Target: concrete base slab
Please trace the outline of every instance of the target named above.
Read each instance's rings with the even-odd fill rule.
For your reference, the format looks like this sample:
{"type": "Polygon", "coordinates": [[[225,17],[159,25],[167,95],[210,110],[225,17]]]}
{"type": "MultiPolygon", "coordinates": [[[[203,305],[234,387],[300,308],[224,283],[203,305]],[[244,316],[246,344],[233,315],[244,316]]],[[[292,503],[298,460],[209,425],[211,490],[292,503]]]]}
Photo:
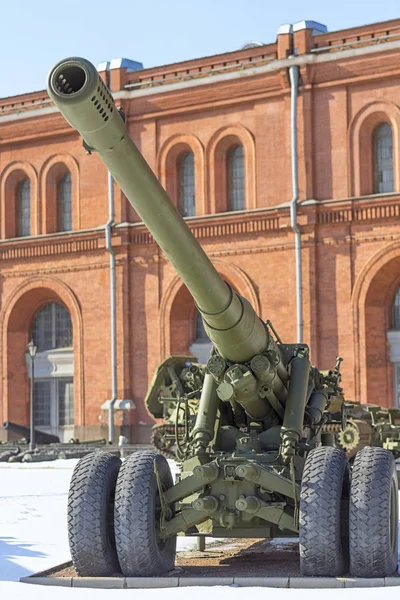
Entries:
{"type": "Polygon", "coordinates": [[[283,588],[289,588],[289,577],[262,577],[256,576],[258,577],[234,577],[234,584],[240,587],[260,587],[283,588]]]}
{"type": "Polygon", "coordinates": [[[151,588],[165,588],[178,587],[179,583],[179,577],[155,577],[157,578],[149,577],[126,577],[125,580],[126,584],[126,588],[146,589],[151,588]]]}
{"type": "Polygon", "coordinates": [[[345,584],[343,580],[338,578],[320,577],[289,577],[289,585],[288,587],[296,589],[317,589],[344,588],[345,584]]]}
{"type": "Polygon", "coordinates": [[[360,588],[381,587],[385,587],[385,578],[344,578],[345,588],[360,588]]]}
{"type": "MultiPolygon", "coordinates": [[[[400,577],[374,578],[359,578],[343,577],[339,578],[309,577],[217,577],[178,577],[174,576],[168,577],[108,577],[53,577],[44,573],[40,573],[27,577],[21,577],[20,582],[37,585],[71,587],[99,589],[139,589],[183,587],[191,587],[195,586],[204,587],[222,586],[243,587],[289,588],[296,589],[327,589],[350,588],[378,588],[400,586],[400,577]]],[[[57,571],[57,566],[47,572],[57,571]]]]}
{"type": "Polygon", "coordinates": [[[324,577],[307,577],[293,576],[287,577],[261,576],[257,575],[251,576],[197,576],[179,575],[179,569],[171,572],[171,576],[149,577],[82,577],[70,576],[72,563],[68,562],[28,577],[21,577],[20,582],[38,585],[103,589],[157,589],[179,587],[192,587],[196,586],[205,587],[221,586],[244,587],[286,588],[299,589],[328,589],[351,588],[378,588],[400,586],[400,577],[393,576],[384,578],[365,578],[343,577],[334,578],[324,577]],[[65,570],[65,577],[59,576],[65,570]]]}
{"type": "Polygon", "coordinates": [[[179,577],[179,587],[208,586],[232,586],[234,582],[234,577],[179,577]]]}
{"type": "Polygon", "coordinates": [[[72,578],[68,577],[62,578],[52,577],[54,578],[48,577],[36,576],[32,575],[34,576],[21,577],[19,582],[37,585],[55,586],[62,587],[72,587],[72,578]]]}
{"type": "Polygon", "coordinates": [[[99,578],[93,577],[73,577],[72,580],[72,587],[78,588],[87,588],[110,589],[125,589],[125,577],[103,577],[99,578]]]}

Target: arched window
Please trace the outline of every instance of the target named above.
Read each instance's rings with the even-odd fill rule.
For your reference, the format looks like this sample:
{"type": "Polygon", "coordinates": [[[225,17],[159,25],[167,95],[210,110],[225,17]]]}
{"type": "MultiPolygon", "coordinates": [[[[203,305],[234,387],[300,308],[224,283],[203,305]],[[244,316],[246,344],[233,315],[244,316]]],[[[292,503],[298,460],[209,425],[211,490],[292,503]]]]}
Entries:
{"type": "Polygon", "coordinates": [[[39,352],[48,350],[72,347],[72,324],[69,312],[60,304],[52,302],[43,307],[37,314],[35,318],[32,330],[32,338],[39,352]]]}
{"type": "Polygon", "coordinates": [[[400,285],[395,295],[392,307],[392,329],[395,330],[400,330],[400,285]]]}
{"type": "Polygon", "coordinates": [[[200,312],[197,311],[196,317],[195,328],[195,343],[208,343],[211,341],[210,340],[205,330],[202,317],[201,316],[200,312]]]}
{"type": "Polygon", "coordinates": [[[244,153],[242,145],[235,145],[229,150],[227,158],[228,162],[228,210],[241,210],[245,209],[245,184],[244,161],[244,153]]]}
{"type": "Polygon", "coordinates": [[[182,216],[195,216],[195,186],[194,163],[194,155],[190,152],[186,153],[180,158],[178,171],[179,177],[179,210],[182,216]]]}
{"type": "Polygon", "coordinates": [[[57,302],[50,302],[37,312],[30,335],[41,354],[36,372],[34,392],[35,401],[34,406],[34,414],[35,424],[54,434],[58,435],[61,440],[68,441],[73,434],[74,416],[73,363],[73,346],[72,324],[70,315],[66,308],[57,302]]]}
{"type": "Polygon", "coordinates": [[[382,123],[374,130],[374,193],[386,193],[394,191],[393,151],[393,142],[392,129],[388,123],[382,123]]]}
{"type": "Polygon", "coordinates": [[[72,206],[71,183],[71,176],[68,171],[58,182],[58,231],[68,231],[72,230],[72,206]]]}
{"type": "Polygon", "coordinates": [[[17,191],[17,236],[20,237],[29,236],[30,234],[30,181],[27,177],[18,184],[17,191]]]}

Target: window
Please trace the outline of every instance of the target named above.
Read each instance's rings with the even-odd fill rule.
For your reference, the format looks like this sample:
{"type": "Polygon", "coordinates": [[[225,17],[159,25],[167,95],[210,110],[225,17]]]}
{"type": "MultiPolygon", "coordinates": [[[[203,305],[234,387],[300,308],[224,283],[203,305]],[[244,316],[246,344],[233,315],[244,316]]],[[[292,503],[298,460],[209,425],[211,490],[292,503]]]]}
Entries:
{"type": "Polygon", "coordinates": [[[72,347],[72,322],[68,311],[61,305],[57,303],[49,303],[37,313],[32,330],[32,337],[37,347],[39,352],[54,349],[72,347]]]}
{"type": "Polygon", "coordinates": [[[394,382],[394,405],[396,408],[400,408],[400,362],[395,362],[394,364],[393,362],[394,382]]]}
{"type": "Polygon", "coordinates": [[[19,183],[17,190],[17,236],[19,237],[30,236],[30,182],[28,177],[19,183]]]}
{"type": "Polygon", "coordinates": [[[197,311],[195,319],[195,338],[191,345],[189,349],[191,353],[195,356],[200,363],[204,364],[208,361],[212,347],[212,344],[204,328],[203,321],[200,312],[197,311]]]}
{"type": "Polygon", "coordinates": [[[201,316],[200,312],[197,312],[195,326],[195,342],[198,343],[209,343],[210,341],[208,336],[205,330],[202,317],[201,316]]]}
{"type": "Polygon", "coordinates": [[[70,426],[74,424],[74,407],[73,384],[72,378],[58,378],[35,381],[34,398],[34,418],[35,426],[49,428],[56,433],[59,426],[70,426]]]}
{"type": "Polygon", "coordinates": [[[392,307],[392,329],[395,330],[400,330],[400,285],[395,295],[392,307]]]}
{"type": "Polygon", "coordinates": [[[394,191],[393,151],[393,142],[392,129],[388,123],[383,123],[374,130],[374,193],[388,193],[394,191]]]}
{"type": "Polygon", "coordinates": [[[73,381],[70,379],[58,379],[57,382],[58,391],[57,395],[58,403],[58,409],[59,425],[61,426],[74,425],[74,409],[73,386],[73,381]]]}
{"type": "Polygon", "coordinates": [[[51,425],[51,381],[35,381],[34,388],[34,420],[35,426],[50,427],[51,425]]]}
{"type": "Polygon", "coordinates": [[[72,199],[71,176],[68,171],[58,182],[58,231],[72,231],[72,199]]]}
{"type": "Polygon", "coordinates": [[[182,216],[195,216],[195,188],[194,165],[194,157],[192,153],[188,152],[182,156],[179,162],[179,167],[178,171],[179,175],[179,210],[182,216]]]}
{"type": "Polygon", "coordinates": [[[227,156],[228,164],[228,210],[232,210],[232,211],[245,209],[245,185],[244,162],[244,153],[242,145],[234,145],[229,151],[227,156]]]}

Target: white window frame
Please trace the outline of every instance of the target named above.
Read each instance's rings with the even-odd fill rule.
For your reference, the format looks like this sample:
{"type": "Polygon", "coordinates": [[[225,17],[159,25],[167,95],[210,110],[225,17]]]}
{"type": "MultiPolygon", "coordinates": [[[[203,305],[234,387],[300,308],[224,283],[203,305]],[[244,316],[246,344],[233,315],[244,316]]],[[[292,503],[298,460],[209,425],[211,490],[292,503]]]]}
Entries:
{"type": "Polygon", "coordinates": [[[30,181],[28,177],[19,182],[17,189],[17,237],[27,237],[31,235],[31,198],[30,181]]]}
{"type": "Polygon", "coordinates": [[[228,201],[228,211],[245,210],[246,206],[245,181],[245,162],[244,149],[241,144],[236,144],[230,148],[227,155],[227,169],[228,201]]]}
{"type": "MultiPolygon", "coordinates": [[[[41,425],[38,423],[34,424],[38,429],[47,432],[56,432],[61,429],[74,427],[74,416],[72,422],[73,423],[64,424],[60,425],[60,404],[59,387],[61,382],[73,383],[73,377],[60,377],[58,378],[45,378],[35,379],[35,385],[41,383],[47,383],[50,387],[50,423],[47,425],[41,425]]],[[[36,391],[34,399],[36,406],[39,399],[36,391]]],[[[74,405],[74,396],[73,394],[72,405],[74,405]]]]}
{"type": "Polygon", "coordinates": [[[183,217],[195,216],[196,212],[195,203],[195,169],[194,156],[192,152],[187,152],[180,157],[178,165],[179,187],[179,211],[183,217]]]}
{"type": "Polygon", "coordinates": [[[58,183],[57,190],[58,212],[58,229],[60,232],[72,230],[72,184],[71,175],[68,170],[61,178],[58,183]]]}
{"type": "Polygon", "coordinates": [[[392,363],[393,372],[394,388],[394,407],[396,408],[400,408],[400,362],[396,362],[392,363]]]}
{"type": "Polygon", "coordinates": [[[53,350],[57,350],[65,348],[73,348],[73,332],[72,321],[69,313],[67,309],[62,305],[57,302],[50,302],[44,306],[36,313],[32,330],[32,338],[38,347],[38,352],[44,352],[53,350]],[[42,344],[38,345],[42,340],[37,339],[39,334],[34,334],[35,325],[40,313],[46,310],[50,305],[51,317],[51,324],[50,322],[47,324],[51,325],[51,344],[50,348],[42,348],[42,344]],[[70,320],[71,334],[71,345],[67,346],[57,346],[57,333],[60,333],[57,329],[57,306],[59,306],[66,311],[69,316],[70,320]]]}
{"type": "Polygon", "coordinates": [[[386,193],[390,193],[394,192],[394,176],[393,153],[393,130],[389,123],[383,122],[375,128],[373,137],[374,171],[374,194],[386,193]],[[385,152],[391,155],[385,157],[385,152]]]}

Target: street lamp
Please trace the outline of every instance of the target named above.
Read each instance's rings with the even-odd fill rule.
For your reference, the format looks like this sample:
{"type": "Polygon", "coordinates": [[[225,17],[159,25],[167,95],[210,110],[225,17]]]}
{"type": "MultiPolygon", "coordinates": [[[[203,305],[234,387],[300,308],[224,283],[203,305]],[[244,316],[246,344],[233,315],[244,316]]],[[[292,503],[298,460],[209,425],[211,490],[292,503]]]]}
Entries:
{"type": "Polygon", "coordinates": [[[30,439],[29,450],[32,451],[35,449],[35,440],[34,417],[34,364],[34,360],[36,355],[37,349],[34,343],[33,338],[27,345],[27,346],[31,360],[31,384],[30,407],[30,439]]]}

